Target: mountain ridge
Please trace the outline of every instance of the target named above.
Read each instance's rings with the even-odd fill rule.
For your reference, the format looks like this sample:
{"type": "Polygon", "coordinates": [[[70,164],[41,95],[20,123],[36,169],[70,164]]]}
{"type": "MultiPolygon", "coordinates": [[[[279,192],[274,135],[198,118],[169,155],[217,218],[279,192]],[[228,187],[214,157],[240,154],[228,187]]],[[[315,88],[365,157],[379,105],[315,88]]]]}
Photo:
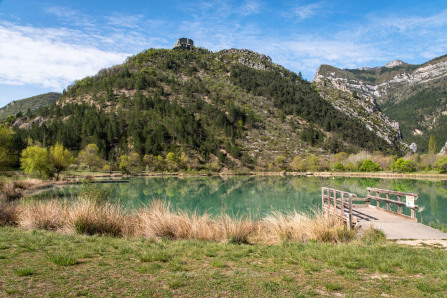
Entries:
{"type": "Polygon", "coordinates": [[[403,141],[417,144],[423,153],[427,151],[429,135],[434,134],[443,144],[447,139],[447,111],[446,107],[447,101],[447,54],[418,65],[403,63],[399,63],[381,67],[356,69],[340,69],[327,65],[323,65],[318,68],[313,80],[314,84],[325,84],[343,92],[354,93],[364,101],[374,102],[378,108],[392,121],[398,122],[402,133],[403,141]]]}

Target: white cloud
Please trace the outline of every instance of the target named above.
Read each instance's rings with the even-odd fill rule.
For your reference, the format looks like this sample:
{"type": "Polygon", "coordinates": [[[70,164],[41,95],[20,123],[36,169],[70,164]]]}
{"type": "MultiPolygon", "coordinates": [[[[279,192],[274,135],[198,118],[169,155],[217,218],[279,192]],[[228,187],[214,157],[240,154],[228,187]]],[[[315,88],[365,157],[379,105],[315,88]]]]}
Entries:
{"type": "Polygon", "coordinates": [[[95,73],[102,68],[122,62],[130,54],[101,50],[84,43],[79,43],[79,39],[68,43],[68,36],[75,34],[84,35],[76,30],[45,28],[35,28],[27,26],[18,26],[7,23],[0,23],[0,64],[2,70],[0,74],[0,84],[17,85],[34,85],[61,90],[73,81],[95,73]]]}
{"type": "Polygon", "coordinates": [[[320,8],[320,4],[314,3],[310,4],[309,4],[297,7],[293,10],[295,15],[301,19],[306,19],[311,17],[317,14],[317,10],[320,8]]]}
{"type": "Polygon", "coordinates": [[[54,6],[45,8],[45,11],[49,14],[53,15],[57,17],[66,24],[73,25],[80,27],[89,28],[87,27],[94,28],[94,19],[91,17],[69,7],[61,6],[54,6]]]}
{"type": "Polygon", "coordinates": [[[260,12],[261,10],[261,5],[259,2],[252,0],[248,0],[250,1],[247,1],[240,7],[239,12],[241,15],[246,16],[256,14],[260,12]]]}
{"type": "Polygon", "coordinates": [[[111,16],[106,17],[106,18],[109,22],[109,24],[115,26],[123,28],[132,28],[130,29],[140,28],[141,20],[143,19],[143,15],[126,15],[118,13],[116,13],[111,16]]]}

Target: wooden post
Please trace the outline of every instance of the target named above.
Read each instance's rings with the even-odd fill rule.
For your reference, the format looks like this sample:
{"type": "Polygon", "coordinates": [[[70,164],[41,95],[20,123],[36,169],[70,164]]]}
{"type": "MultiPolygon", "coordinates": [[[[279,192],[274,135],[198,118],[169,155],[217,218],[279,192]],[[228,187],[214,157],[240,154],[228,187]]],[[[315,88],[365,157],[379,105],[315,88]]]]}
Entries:
{"type": "MultiPolygon", "coordinates": [[[[398,213],[401,214],[402,214],[402,206],[400,205],[398,205],[398,213]]],[[[397,195],[398,202],[401,202],[401,196],[399,195],[397,195]]]]}
{"type": "MultiPolygon", "coordinates": [[[[388,211],[390,211],[390,205],[388,201],[387,200],[386,205],[387,212],[388,211]]],[[[389,193],[386,193],[386,199],[388,200],[389,198],[389,193]]]]}
{"type": "Polygon", "coordinates": [[[411,208],[411,218],[415,218],[415,212],[414,208],[411,208]]]}
{"type": "MultiPolygon", "coordinates": [[[[380,201],[378,200],[376,200],[376,204],[377,208],[380,208],[380,201]]],[[[376,192],[377,197],[380,197],[380,193],[378,192],[376,192]]]]}
{"type": "Polygon", "coordinates": [[[334,196],[333,200],[334,198],[334,214],[336,214],[336,202],[337,204],[336,195],[336,191],[334,188],[333,192],[334,196]]]}
{"type": "Polygon", "coordinates": [[[347,226],[349,231],[351,229],[352,221],[352,195],[349,195],[349,208],[348,221],[348,225],[347,226]]]}
{"type": "MultiPolygon", "coordinates": [[[[370,201],[366,201],[366,207],[370,207],[369,206],[370,201]]],[[[367,190],[367,195],[369,198],[370,194],[370,190],[367,190]]]]}
{"type": "Polygon", "coordinates": [[[344,214],[344,192],[342,192],[341,195],[341,209],[340,213],[343,218],[344,214]]]}
{"type": "Polygon", "coordinates": [[[322,201],[322,212],[324,212],[324,189],[323,187],[321,191],[322,201]]]}

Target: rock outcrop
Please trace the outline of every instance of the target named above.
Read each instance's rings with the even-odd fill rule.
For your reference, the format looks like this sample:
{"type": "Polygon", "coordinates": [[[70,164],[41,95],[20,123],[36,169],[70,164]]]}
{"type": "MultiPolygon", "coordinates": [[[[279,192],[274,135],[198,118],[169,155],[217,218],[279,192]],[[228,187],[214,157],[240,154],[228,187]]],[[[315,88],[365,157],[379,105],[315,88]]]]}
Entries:
{"type": "MultiPolygon", "coordinates": [[[[444,128],[447,114],[447,55],[420,65],[412,65],[399,60],[394,60],[381,67],[363,67],[355,69],[341,69],[327,65],[320,65],[312,81],[318,86],[329,86],[337,90],[355,95],[352,100],[357,99],[357,105],[361,106],[372,115],[381,111],[385,118],[382,117],[384,130],[390,124],[397,133],[397,137],[408,143],[422,144],[422,152],[426,151],[426,146],[430,134],[435,134],[438,139],[447,139],[444,128]]],[[[382,130],[376,132],[383,135],[382,130]]]]}
{"type": "Polygon", "coordinates": [[[443,148],[440,150],[439,155],[444,156],[446,156],[447,154],[447,142],[446,142],[443,148]]]}

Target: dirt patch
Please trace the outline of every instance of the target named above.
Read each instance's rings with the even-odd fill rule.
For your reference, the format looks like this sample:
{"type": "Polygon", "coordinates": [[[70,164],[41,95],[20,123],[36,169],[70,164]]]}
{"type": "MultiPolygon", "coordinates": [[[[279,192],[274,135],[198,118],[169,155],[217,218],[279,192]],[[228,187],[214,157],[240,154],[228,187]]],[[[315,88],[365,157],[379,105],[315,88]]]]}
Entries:
{"type": "Polygon", "coordinates": [[[447,249],[447,240],[400,240],[396,241],[397,244],[421,247],[427,247],[425,246],[436,247],[446,249],[447,249]]]}

